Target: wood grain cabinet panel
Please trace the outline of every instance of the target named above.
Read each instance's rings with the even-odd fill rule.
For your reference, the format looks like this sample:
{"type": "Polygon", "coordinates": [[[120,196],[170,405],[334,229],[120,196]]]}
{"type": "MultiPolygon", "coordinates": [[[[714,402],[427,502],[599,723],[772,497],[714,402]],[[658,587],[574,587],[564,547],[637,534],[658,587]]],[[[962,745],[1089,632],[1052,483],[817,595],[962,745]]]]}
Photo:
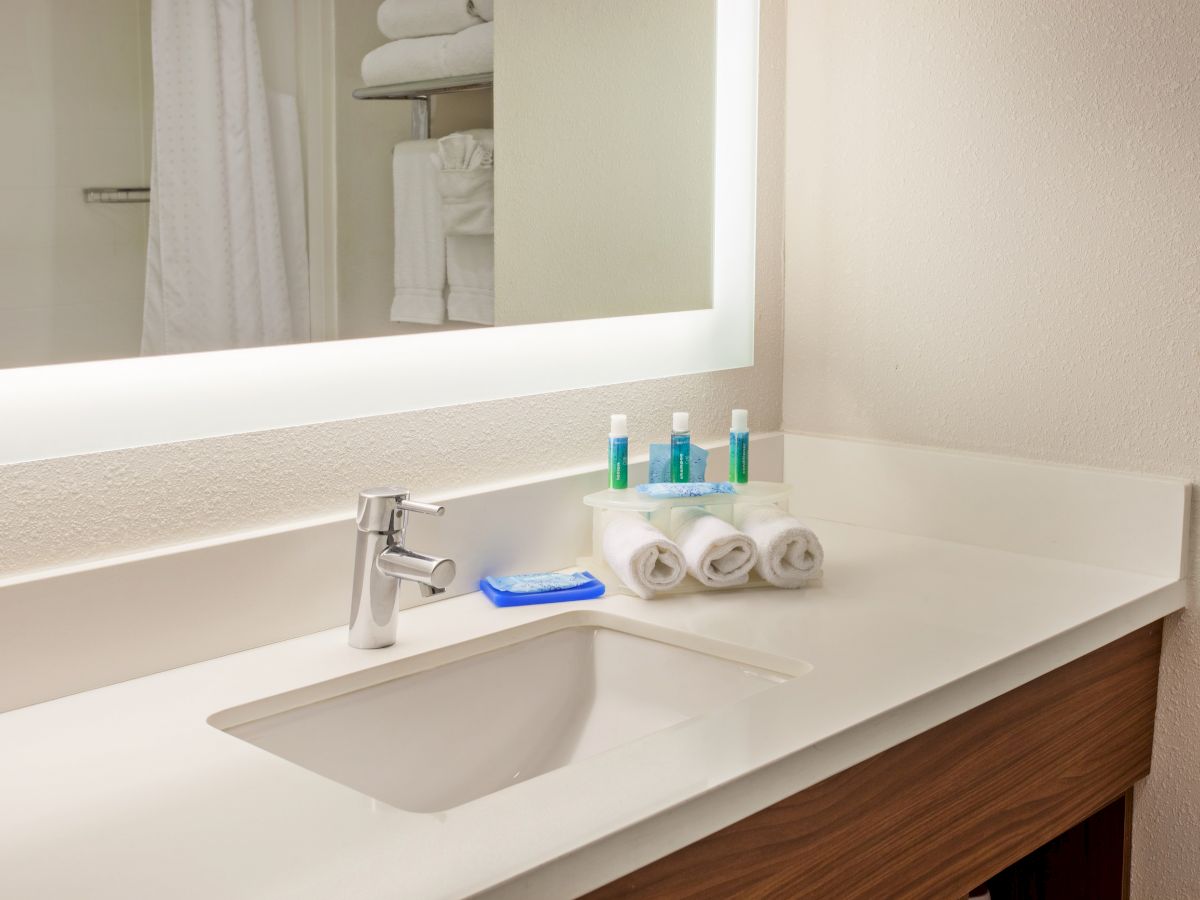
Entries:
{"type": "Polygon", "coordinates": [[[1155,623],[1064,666],[594,892],[592,898],[769,898],[963,900],[970,890],[1111,804],[1150,771],[1162,623],[1155,623]]]}

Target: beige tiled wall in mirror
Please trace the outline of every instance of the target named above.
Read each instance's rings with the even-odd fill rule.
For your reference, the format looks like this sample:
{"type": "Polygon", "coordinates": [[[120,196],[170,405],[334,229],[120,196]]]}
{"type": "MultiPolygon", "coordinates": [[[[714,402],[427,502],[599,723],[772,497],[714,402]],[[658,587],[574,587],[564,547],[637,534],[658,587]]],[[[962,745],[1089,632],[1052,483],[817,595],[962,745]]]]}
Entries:
{"type": "Polygon", "coordinates": [[[0,4],[0,118],[4,123],[0,148],[0,271],[5,281],[0,293],[0,367],[137,356],[141,338],[147,235],[146,205],[88,205],[81,202],[83,186],[148,186],[151,101],[149,23],[150,0],[6,0],[0,4]]]}
{"type": "Polygon", "coordinates": [[[716,0],[608,0],[604,2],[505,0],[503,27],[497,30],[496,118],[505,164],[496,166],[496,324],[510,325],[704,309],[712,306],[716,104],[716,0]]]}

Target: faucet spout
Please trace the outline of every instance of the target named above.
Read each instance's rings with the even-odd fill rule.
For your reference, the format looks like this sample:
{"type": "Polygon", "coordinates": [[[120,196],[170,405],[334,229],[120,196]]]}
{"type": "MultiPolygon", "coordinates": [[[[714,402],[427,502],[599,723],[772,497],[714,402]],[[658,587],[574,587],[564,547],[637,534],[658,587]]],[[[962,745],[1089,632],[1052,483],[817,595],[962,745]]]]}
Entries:
{"type": "MultiPolygon", "coordinates": [[[[415,582],[423,588],[441,594],[453,581],[456,574],[456,567],[453,560],[433,557],[417,553],[398,547],[391,547],[380,554],[377,561],[377,566],[382,573],[397,579],[415,582]]],[[[424,596],[432,596],[423,589],[424,596]]]]}

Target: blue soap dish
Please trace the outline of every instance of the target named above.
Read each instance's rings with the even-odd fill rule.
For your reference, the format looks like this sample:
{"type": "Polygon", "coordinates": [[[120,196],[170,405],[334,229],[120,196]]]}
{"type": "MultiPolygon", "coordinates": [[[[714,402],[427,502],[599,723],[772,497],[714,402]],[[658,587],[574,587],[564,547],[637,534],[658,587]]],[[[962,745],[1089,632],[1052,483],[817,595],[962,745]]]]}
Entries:
{"type": "Polygon", "coordinates": [[[588,572],[583,572],[589,580],[580,586],[557,591],[538,593],[518,593],[499,590],[492,586],[487,579],[481,580],[479,587],[495,606],[502,608],[599,599],[607,592],[605,585],[588,572]]]}

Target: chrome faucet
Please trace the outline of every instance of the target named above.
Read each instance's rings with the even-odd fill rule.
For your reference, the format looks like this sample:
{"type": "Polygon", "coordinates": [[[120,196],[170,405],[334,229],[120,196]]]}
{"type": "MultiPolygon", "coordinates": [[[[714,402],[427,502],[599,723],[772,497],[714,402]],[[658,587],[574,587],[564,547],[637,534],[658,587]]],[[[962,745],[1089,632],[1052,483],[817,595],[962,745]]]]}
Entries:
{"type": "Polygon", "coordinates": [[[422,595],[428,598],[444,593],[455,577],[456,567],[452,560],[432,557],[410,551],[405,544],[409,513],[419,513],[441,517],[446,507],[412,501],[409,491],[399,488],[380,488],[362,492],[359,499],[357,522],[358,535],[349,629],[349,645],[358,649],[379,649],[391,646],[396,642],[401,581],[412,581],[419,585],[422,595]]]}

